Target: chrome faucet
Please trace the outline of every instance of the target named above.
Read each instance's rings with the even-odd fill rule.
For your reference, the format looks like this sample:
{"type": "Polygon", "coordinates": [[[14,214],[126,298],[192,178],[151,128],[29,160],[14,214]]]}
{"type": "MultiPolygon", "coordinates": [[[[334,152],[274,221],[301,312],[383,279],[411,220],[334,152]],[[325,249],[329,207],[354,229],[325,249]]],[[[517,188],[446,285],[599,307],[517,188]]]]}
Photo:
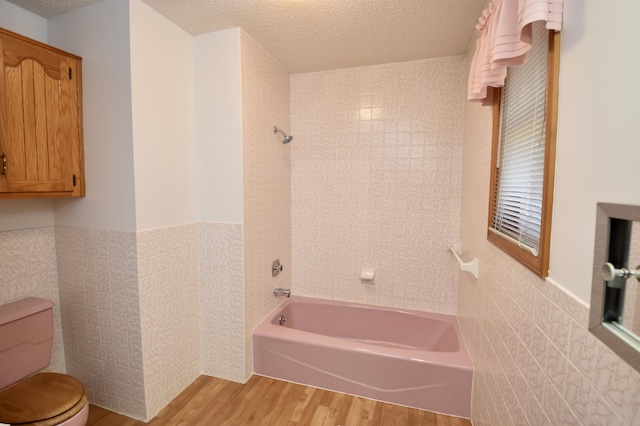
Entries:
{"type": "Polygon", "coordinates": [[[274,291],[274,296],[279,297],[277,296],[281,296],[290,297],[290,291],[289,289],[277,288],[274,291]]]}

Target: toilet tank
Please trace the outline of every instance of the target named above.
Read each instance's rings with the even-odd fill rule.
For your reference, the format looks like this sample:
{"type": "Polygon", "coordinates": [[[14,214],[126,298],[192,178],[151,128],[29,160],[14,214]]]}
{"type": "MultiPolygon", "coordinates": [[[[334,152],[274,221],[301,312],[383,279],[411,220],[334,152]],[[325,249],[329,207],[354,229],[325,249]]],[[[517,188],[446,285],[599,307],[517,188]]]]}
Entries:
{"type": "Polygon", "coordinates": [[[52,347],[53,331],[53,301],[32,297],[0,306],[0,390],[5,388],[42,369],[49,365],[52,347]]]}

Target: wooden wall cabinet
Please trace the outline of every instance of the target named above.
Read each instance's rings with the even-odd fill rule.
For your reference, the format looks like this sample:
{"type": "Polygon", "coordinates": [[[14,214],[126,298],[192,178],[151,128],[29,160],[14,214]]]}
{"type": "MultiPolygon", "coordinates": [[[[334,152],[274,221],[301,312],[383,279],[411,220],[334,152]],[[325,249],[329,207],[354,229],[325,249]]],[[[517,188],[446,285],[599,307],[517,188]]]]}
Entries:
{"type": "Polygon", "coordinates": [[[85,195],[84,162],[82,119],[81,78],[81,58],[63,51],[0,28],[0,49],[2,53],[0,67],[0,199],[43,197],[76,197],[85,195]]]}

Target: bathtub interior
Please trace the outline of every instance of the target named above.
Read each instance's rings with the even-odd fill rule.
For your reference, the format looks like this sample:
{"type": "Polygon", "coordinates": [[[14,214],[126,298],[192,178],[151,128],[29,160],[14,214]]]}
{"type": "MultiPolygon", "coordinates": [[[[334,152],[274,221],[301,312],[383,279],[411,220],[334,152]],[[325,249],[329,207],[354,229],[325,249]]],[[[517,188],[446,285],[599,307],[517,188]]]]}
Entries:
{"type": "Polygon", "coordinates": [[[272,324],[320,335],[328,336],[381,346],[441,352],[456,352],[460,350],[459,339],[451,316],[430,317],[423,313],[419,315],[399,310],[351,304],[329,304],[299,299],[285,305],[272,319],[272,324]],[[282,316],[285,321],[281,323],[282,316]]]}

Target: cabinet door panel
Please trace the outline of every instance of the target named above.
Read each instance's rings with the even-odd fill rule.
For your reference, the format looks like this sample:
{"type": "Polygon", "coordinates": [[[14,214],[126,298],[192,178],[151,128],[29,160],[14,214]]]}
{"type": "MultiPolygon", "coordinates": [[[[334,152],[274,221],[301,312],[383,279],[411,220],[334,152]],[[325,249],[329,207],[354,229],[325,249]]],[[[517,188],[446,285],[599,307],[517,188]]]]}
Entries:
{"type": "Polygon", "coordinates": [[[50,122],[47,112],[48,104],[46,97],[46,78],[44,68],[33,62],[33,83],[34,105],[35,152],[36,174],[27,178],[39,181],[47,181],[54,180],[54,176],[50,174],[49,165],[49,151],[48,146],[53,143],[58,143],[57,140],[48,141],[49,133],[47,128],[55,124],[50,122]]]}
{"type": "Polygon", "coordinates": [[[32,192],[73,191],[72,176],[64,165],[68,158],[62,145],[60,115],[68,115],[69,103],[61,101],[65,98],[64,92],[70,90],[65,78],[55,79],[48,74],[40,63],[31,59],[25,59],[18,66],[5,68],[5,92],[7,97],[10,147],[7,157],[8,171],[8,192],[32,192]]]}
{"type": "Polygon", "coordinates": [[[60,89],[55,79],[45,78],[45,85],[44,100],[47,106],[46,111],[47,150],[48,163],[45,168],[49,171],[49,178],[52,180],[64,180],[64,175],[65,163],[68,162],[67,152],[63,148],[64,139],[62,138],[60,112],[59,108],[51,106],[58,106],[61,104],[60,99],[60,89]]]}
{"type": "MultiPolygon", "coordinates": [[[[38,152],[37,148],[38,140],[38,133],[36,127],[36,118],[34,88],[34,61],[30,60],[23,61],[19,68],[22,87],[19,89],[22,95],[22,99],[18,99],[22,104],[22,123],[15,123],[17,127],[21,125],[24,129],[24,138],[22,141],[16,140],[16,145],[22,142],[24,153],[26,168],[25,172],[21,177],[21,181],[38,181],[38,152]]],[[[9,94],[13,90],[9,85],[7,89],[9,94]]]]}
{"type": "Polygon", "coordinates": [[[24,114],[22,74],[22,67],[5,67],[5,96],[7,124],[5,141],[5,151],[9,184],[15,181],[26,180],[27,172],[25,145],[24,141],[26,140],[24,121],[25,121],[24,114]],[[7,88],[12,88],[12,90],[7,90],[7,88]]]}

